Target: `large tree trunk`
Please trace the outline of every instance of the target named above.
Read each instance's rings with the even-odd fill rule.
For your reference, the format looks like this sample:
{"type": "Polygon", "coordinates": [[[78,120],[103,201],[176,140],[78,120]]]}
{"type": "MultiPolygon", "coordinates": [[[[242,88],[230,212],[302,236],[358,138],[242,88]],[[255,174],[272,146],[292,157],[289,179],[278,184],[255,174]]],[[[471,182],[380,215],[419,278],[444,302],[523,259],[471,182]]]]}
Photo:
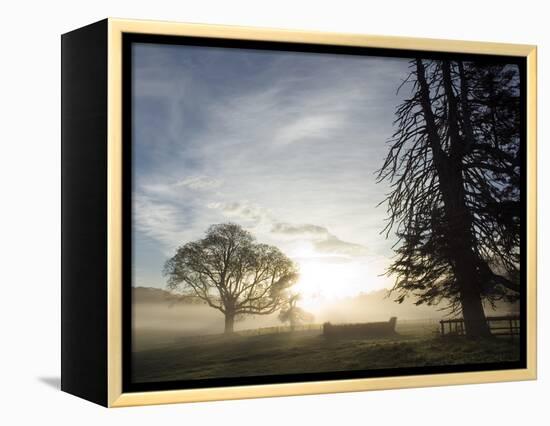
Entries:
{"type": "Polygon", "coordinates": [[[445,62],[442,67],[443,73],[444,86],[448,101],[448,128],[451,145],[448,153],[443,150],[441,141],[433,112],[431,108],[430,91],[425,75],[425,69],[421,59],[417,59],[417,74],[421,93],[421,102],[434,162],[439,181],[439,185],[443,201],[445,214],[448,224],[446,235],[453,257],[453,269],[460,293],[461,306],[467,335],[471,337],[491,336],[481,301],[481,285],[477,271],[478,258],[473,250],[473,237],[471,227],[471,217],[466,204],[464,181],[462,173],[462,159],[465,146],[465,141],[460,137],[457,108],[457,102],[451,86],[449,62],[445,62]]]}
{"type": "Polygon", "coordinates": [[[484,337],[488,337],[492,335],[485,315],[479,292],[471,291],[471,286],[462,285],[461,302],[466,335],[471,338],[484,337]]]}
{"type": "Polygon", "coordinates": [[[474,238],[472,234],[472,218],[467,206],[461,164],[451,158],[445,172],[439,176],[444,203],[445,214],[448,225],[447,239],[453,255],[453,269],[460,293],[460,300],[467,337],[482,337],[491,335],[486,319],[481,298],[482,283],[480,281],[481,277],[478,271],[478,266],[481,260],[474,250],[474,238]]]}
{"type": "Polygon", "coordinates": [[[448,236],[450,247],[454,255],[453,269],[460,293],[460,299],[466,334],[470,337],[482,337],[492,335],[486,319],[481,298],[482,283],[480,281],[481,277],[477,269],[480,260],[473,250],[473,240],[470,215],[464,203],[464,195],[462,182],[455,177],[454,184],[455,190],[446,196],[446,213],[449,223],[449,231],[448,236]]]}
{"type": "Polygon", "coordinates": [[[226,312],[225,315],[225,326],[224,333],[226,334],[230,334],[234,332],[234,326],[235,316],[234,312],[230,311],[232,312],[226,312]]]}
{"type": "Polygon", "coordinates": [[[448,221],[448,232],[447,238],[453,254],[453,269],[460,293],[460,299],[466,334],[471,337],[491,336],[486,319],[481,299],[481,288],[480,275],[476,269],[480,260],[473,250],[473,238],[471,228],[471,218],[465,203],[464,189],[462,181],[462,174],[459,170],[446,176],[445,189],[443,196],[446,216],[448,221]]]}

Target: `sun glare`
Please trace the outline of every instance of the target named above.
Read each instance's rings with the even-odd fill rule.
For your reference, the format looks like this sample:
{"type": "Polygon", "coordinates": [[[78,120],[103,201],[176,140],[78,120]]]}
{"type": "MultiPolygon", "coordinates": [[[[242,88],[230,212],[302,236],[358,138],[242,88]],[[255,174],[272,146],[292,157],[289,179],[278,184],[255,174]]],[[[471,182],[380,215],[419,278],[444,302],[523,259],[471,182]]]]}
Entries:
{"type": "Polygon", "coordinates": [[[322,306],[346,297],[354,296],[360,292],[362,287],[360,280],[364,268],[347,262],[342,264],[326,262],[319,260],[307,260],[300,262],[300,278],[295,288],[301,295],[301,305],[306,309],[313,311],[319,310],[322,306]]]}
{"type": "Polygon", "coordinates": [[[300,277],[294,289],[300,296],[300,306],[312,313],[318,313],[325,307],[346,298],[389,286],[387,280],[383,275],[387,260],[378,256],[363,256],[359,258],[350,258],[345,256],[325,255],[316,251],[312,245],[300,243],[290,248],[291,256],[298,264],[300,272],[300,277]]]}

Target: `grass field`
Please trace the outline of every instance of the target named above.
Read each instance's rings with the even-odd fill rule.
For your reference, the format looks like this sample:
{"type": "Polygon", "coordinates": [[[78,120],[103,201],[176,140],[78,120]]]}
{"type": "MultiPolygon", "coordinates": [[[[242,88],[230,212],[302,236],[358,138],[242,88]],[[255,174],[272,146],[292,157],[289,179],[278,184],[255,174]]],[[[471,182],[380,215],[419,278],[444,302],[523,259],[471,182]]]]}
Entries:
{"type": "Polygon", "coordinates": [[[251,335],[236,335],[228,337],[217,335],[181,339],[166,347],[134,352],[134,382],[142,382],[267,375],[390,368],[401,367],[446,365],[510,361],[519,360],[519,341],[506,338],[498,338],[480,341],[471,341],[464,338],[439,338],[431,325],[403,324],[397,329],[399,336],[388,339],[327,339],[317,330],[251,335]]]}

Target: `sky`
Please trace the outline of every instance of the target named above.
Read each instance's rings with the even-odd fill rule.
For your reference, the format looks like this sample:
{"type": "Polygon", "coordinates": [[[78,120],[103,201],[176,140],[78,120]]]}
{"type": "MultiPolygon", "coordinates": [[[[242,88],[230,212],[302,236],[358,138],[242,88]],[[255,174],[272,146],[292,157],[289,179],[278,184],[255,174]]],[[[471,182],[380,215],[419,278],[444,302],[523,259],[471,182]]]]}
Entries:
{"type": "Polygon", "coordinates": [[[133,118],[133,286],[165,287],[165,279],[161,274],[163,265],[179,246],[202,237],[210,224],[235,222],[250,230],[259,242],[276,245],[299,265],[301,277],[297,285],[308,304],[356,295],[392,285],[393,279],[381,276],[391,260],[394,238],[381,235],[386,215],[385,205],[377,207],[389,190],[388,183],[376,183],[376,170],[380,168],[388,149],[387,141],[392,133],[395,108],[407,94],[405,90],[395,93],[408,72],[408,59],[343,55],[135,43],[133,47],[133,118]]]}

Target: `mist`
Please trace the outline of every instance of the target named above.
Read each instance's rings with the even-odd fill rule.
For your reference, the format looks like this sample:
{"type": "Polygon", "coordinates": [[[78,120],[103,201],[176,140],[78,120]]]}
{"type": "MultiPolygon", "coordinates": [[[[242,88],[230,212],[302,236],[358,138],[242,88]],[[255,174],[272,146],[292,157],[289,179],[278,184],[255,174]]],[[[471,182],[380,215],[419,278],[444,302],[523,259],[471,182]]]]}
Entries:
{"type": "MultiPolygon", "coordinates": [[[[197,305],[180,303],[172,305],[168,302],[158,302],[154,303],[134,303],[133,308],[133,319],[132,323],[133,341],[133,350],[138,351],[167,345],[185,337],[207,335],[223,333],[224,329],[224,317],[222,313],[205,305],[197,305]]],[[[277,314],[263,316],[249,316],[235,323],[235,331],[273,326],[282,324],[277,318],[277,314]]]]}
{"type": "MultiPolygon", "coordinates": [[[[180,339],[196,336],[219,334],[224,332],[224,317],[221,312],[201,303],[183,303],[174,295],[164,290],[140,287],[134,289],[133,304],[133,351],[139,351],[169,345],[180,339]]],[[[335,324],[380,321],[386,321],[393,316],[398,317],[398,324],[409,321],[438,321],[449,313],[437,307],[424,305],[416,306],[413,299],[407,299],[401,304],[394,302],[385,289],[325,303],[316,308],[307,309],[314,317],[313,323],[318,324],[329,322],[335,324]]],[[[235,322],[235,332],[269,327],[284,326],[278,318],[278,314],[246,316],[235,322]]],[[[516,313],[519,305],[499,304],[496,310],[486,307],[487,316],[516,313]]]]}

